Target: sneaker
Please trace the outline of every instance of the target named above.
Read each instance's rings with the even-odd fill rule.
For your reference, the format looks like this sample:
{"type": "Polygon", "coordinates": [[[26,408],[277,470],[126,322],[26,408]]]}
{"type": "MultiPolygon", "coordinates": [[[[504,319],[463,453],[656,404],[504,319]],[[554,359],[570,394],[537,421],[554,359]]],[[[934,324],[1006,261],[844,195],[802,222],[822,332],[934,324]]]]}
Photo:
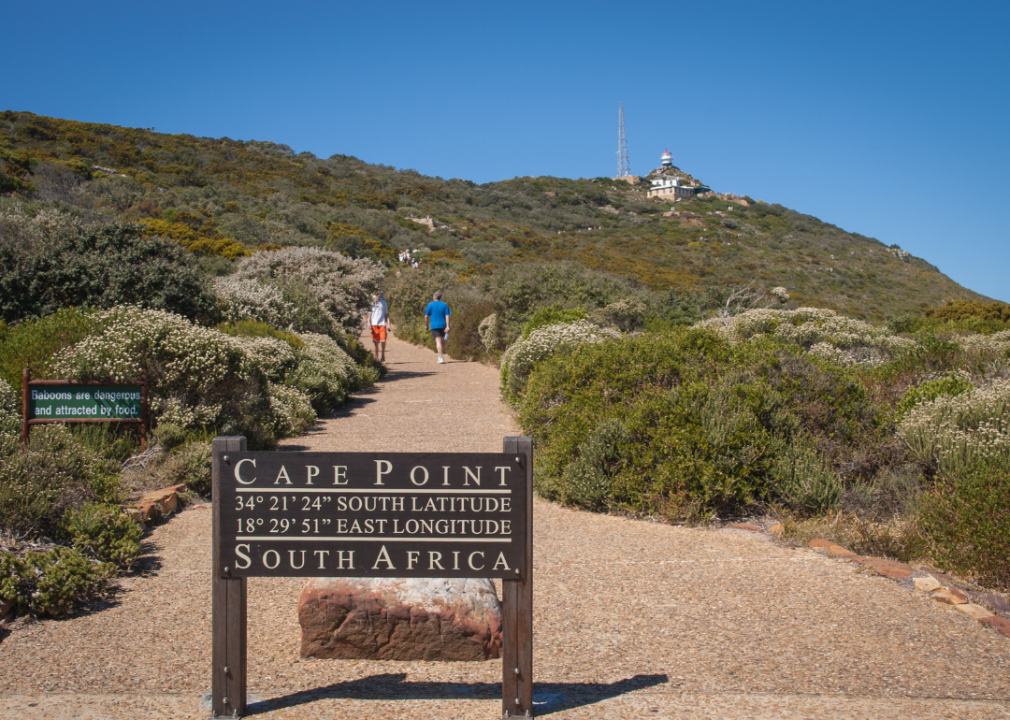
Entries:
{"type": "Polygon", "coordinates": [[[439,357],[437,361],[439,365],[440,364],[444,364],[445,360],[441,357],[439,357]]]}

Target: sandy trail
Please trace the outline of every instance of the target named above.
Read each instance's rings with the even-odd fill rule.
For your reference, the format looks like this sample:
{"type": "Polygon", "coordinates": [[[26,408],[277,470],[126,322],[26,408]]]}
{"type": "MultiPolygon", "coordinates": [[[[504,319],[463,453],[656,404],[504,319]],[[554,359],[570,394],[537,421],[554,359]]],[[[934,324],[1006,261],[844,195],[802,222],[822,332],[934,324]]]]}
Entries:
{"type": "MultiPolygon", "coordinates": [[[[785,549],[749,532],[684,528],[584,513],[537,501],[535,505],[535,696],[539,715],[555,718],[1010,718],[1010,640],[957,613],[895,583],[808,550],[785,549]]],[[[207,505],[190,507],[146,537],[145,573],[125,579],[109,606],[68,619],[21,626],[0,640],[0,718],[208,718],[209,710],[200,704],[210,685],[210,513],[207,505]]],[[[500,662],[451,663],[300,660],[296,604],[302,582],[296,579],[252,579],[249,594],[249,660],[250,714],[267,718],[500,718],[500,662]]],[[[502,436],[519,433],[509,413],[499,402],[497,371],[474,363],[435,364],[432,352],[390,339],[387,358],[391,373],[375,388],[285,447],[292,450],[499,451],[502,436]]]]}

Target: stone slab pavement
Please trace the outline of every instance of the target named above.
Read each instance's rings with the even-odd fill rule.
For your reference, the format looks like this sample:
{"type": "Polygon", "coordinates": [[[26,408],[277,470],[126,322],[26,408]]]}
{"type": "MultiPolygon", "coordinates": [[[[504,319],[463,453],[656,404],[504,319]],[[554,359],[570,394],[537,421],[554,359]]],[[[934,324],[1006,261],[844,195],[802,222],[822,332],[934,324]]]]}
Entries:
{"type": "MultiPolygon", "coordinates": [[[[569,720],[579,718],[891,719],[908,718],[1010,719],[1010,640],[924,595],[812,550],[784,548],[755,533],[682,527],[576,511],[537,500],[535,507],[534,695],[538,716],[569,720]]],[[[206,504],[191,506],[147,535],[141,571],[121,581],[118,593],[104,606],[64,620],[19,624],[0,634],[0,718],[206,718],[210,675],[210,511],[206,504]]],[[[465,663],[301,660],[296,606],[301,580],[256,578],[249,582],[250,716],[274,719],[431,717],[488,719],[500,717],[500,661],[465,663]]],[[[393,339],[386,350],[390,373],[378,386],[286,446],[313,450],[498,451],[504,435],[519,433],[513,419],[499,401],[496,370],[474,363],[435,364],[433,353],[393,339]]]]}

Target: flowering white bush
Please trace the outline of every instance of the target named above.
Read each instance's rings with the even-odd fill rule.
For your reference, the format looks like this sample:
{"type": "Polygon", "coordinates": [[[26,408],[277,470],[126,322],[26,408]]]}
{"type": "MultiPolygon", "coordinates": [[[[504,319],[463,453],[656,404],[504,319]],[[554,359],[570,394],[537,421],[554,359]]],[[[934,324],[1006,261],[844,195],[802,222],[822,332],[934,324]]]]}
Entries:
{"type": "Polygon", "coordinates": [[[21,419],[16,396],[12,388],[7,382],[0,378],[0,424],[12,420],[21,419]]]}
{"type": "Polygon", "coordinates": [[[230,277],[216,279],[214,288],[223,317],[230,322],[236,322],[242,320],[253,320],[267,323],[279,328],[290,328],[294,320],[296,308],[292,303],[285,301],[281,290],[274,286],[252,279],[242,279],[230,277]]]}
{"type": "Polygon", "coordinates": [[[248,376],[260,375],[271,380],[279,380],[291,369],[297,364],[297,359],[294,351],[289,343],[272,337],[247,337],[239,336],[229,338],[244,353],[243,364],[243,375],[248,376]]]}
{"type": "Polygon", "coordinates": [[[368,259],[352,259],[338,253],[307,247],[291,247],[271,252],[261,252],[241,260],[234,276],[236,280],[259,280],[270,284],[282,286],[287,282],[301,283],[318,296],[321,308],[337,323],[348,331],[359,327],[361,313],[371,306],[371,293],[376,289],[384,274],[384,267],[368,259]]]}
{"type": "Polygon", "coordinates": [[[886,328],[850,318],[826,309],[800,308],[796,310],[755,309],[733,317],[711,318],[695,326],[711,328],[730,341],[738,342],[765,335],[804,347],[815,356],[843,364],[879,364],[916,345],[912,340],[894,335],[886,328]]]}
{"type": "Polygon", "coordinates": [[[165,311],[140,309],[134,306],[120,306],[96,315],[102,331],[57,354],[53,367],[59,375],[70,378],[105,380],[120,382],[138,382],[142,369],[148,370],[148,382],[153,395],[164,397],[206,394],[211,387],[230,375],[240,375],[246,359],[240,345],[227,335],[195,324],[180,316],[165,311]]]}
{"type": "Polygon", "coordinates": [[[360,374],[357,366],[351,358],[332,338],[322,334],[304,333],[298,335],[305,345],[297,350],[298,366],[288,374],[288,382],[305,393],[317,412],[325,412],[345,402],[349,392],[360,384],[360,374]]]}
{"type": "Polygon", "coordinates": [[[785,287],[781,286],[778,286],[773,288],[769,291],[771,295],[775,297],[779,302],[784,303],[788,301],[790,297],[785,287]]]}
{"type": "Polygon", "coordinates": [[[316,420],[317,416],[311,404],[311,400],[307,394],[296,388],[285,385],[270,383],[269,388],[270,403],[275,419],[275,432],[280,436],[294,436],[299,434],[309,425],[316,420]]]}
{"type": "Polygon", "coordinates": [[[54,359],[54,370],[63,377],[121,382],[138,382],[142,368],[147,370],[152,412],[158,422],[175,424],[183,428],[219,427],[231,433],[244,433],[257,444],[269,445],[279,436],[296,434],[314,419],[312,387],[301,387],[306,376],[325,386],[328,408],[346,400],[348,390],[358,379],[356,365],[330,337],[308,334],[302,337],[305,346],[295,351],[287,342],[269,337],[234,337],[192,323],[184,318],[165,312],[125,306],[97,314],[99,332],[60,352],[54,359]]]}
{"type": "Polygon", "coordinates": [[[981,460],[997,461],[1010,470],[1010,380],[1001,380],[986,388],[978,388],[954,397],[941,396],[931,401],[917,404],[899,424],[898,433],[912,457],[922,463],[934,466],[945,472],[957,472],[981,460]]]}
{"type": "Polygon", "coordinates": [[[175,397],[169,397],[153,403],[156,417],[159,423],[173,424],[183,428],[198,428],[213,425],[221,415],[222,404],[201,404],[190,406],[180,399],[175,397]]]}
{"type": "Polygon", "coordinates": [[[37,241],[53,237],[66,232],[77,233],[83,226],[83,222],[74,216],[56,209],[46,208],[34,215],[28,214],[20,203],[12,207],[0,211],[0,237],[9,237],[21,242],[37,241]]]}
{"type": "Polygon", "coordinates": [[[956,340],[966,351],[979,354],[1002,356],[1006,357],[1010,352],[1010,330],[1006,330],[987,335],[975,334],[960,336],[956,340]]]}
{"type": "Polygon", "coordinates": [[[500,323],[497,313],[493,313],[482,319],[478,327],[478,334],[483,345],[489,350],[494,350],[498,348],[500,323]]]}
{"type": "Polygon", "coordinates": [[[580,344],[604,342],[609,339],[622,337],[618,331],[597,326],[585,320],[581,320],[573,323],[562,323],[549,325],[533,331],[526,339],[522,339],[510,346],[503,357],[501,377],[503,390],[511,402],[515,402],[525,388],[530,374],[536,364],[564,348],[570,348],[580,344]]]}

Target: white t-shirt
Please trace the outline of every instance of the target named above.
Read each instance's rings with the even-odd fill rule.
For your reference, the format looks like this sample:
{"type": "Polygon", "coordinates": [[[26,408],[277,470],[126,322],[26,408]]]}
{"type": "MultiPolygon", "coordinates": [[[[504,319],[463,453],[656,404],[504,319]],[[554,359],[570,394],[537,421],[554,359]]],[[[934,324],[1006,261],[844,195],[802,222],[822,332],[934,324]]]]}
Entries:
{"type": "Polygon", "coordinates": [[[370,324],[374,326],[382,326],[386,324],[386,319],[388,316],[388,308],[387,303],[383,300],[379,300],[372,305],[370,317],[370,324]]]}

